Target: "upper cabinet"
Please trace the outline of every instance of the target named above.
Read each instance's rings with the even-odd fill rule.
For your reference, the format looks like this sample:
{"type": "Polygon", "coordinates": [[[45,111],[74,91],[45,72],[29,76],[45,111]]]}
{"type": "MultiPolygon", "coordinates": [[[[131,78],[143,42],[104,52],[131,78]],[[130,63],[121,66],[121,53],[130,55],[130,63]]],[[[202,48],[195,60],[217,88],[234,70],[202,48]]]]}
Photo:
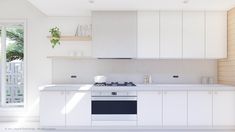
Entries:
{"type": "Polygon", "coordinates": [[[226,58],[227,56],[227,12],[206,12],[205,28],[206,44],[206,58],[211,59],[226,58]]]}
{"type": "Polygon", "coordinates": [[[139,11],[138,14],[138,32],[137,53],[137,57],[140,58],[159,58],[159,34],[159,12],[155,11],[139,11]]]}
{"type": "Polygon", "coordinates": [[[136,58],[137,54],[137,12],[135,11],[94,11],[92,14],[93,33],[92,37],[93,39],[92,43],[93,45],[92,50],[93,57],[98,58],[136,58]]]}
{"type": "Polygon", "coordinates": [[[182,12],[172,11],[168,11],[170,12],[160,12],[160,58],[182,58],[182,12]]]}
{"type": "Polygon", "coordinates": [[[205,14],[204,12],[194,11],[190,11],[188,12],[183,12],[183,58],[204,58],[205,56],[205,18],[205,14]]]}
{"type": "Polygon", "coordinates": [[[214,59],[227,58],[227,12],[219,11],[211,11],[207,12],[201,11],[137,11],[139,12],[131,11],[96,11],[92,13],[93,35],[93,45],[92,49],[93,57],[98,58],[130,58],[153,59],[214,59]]]}

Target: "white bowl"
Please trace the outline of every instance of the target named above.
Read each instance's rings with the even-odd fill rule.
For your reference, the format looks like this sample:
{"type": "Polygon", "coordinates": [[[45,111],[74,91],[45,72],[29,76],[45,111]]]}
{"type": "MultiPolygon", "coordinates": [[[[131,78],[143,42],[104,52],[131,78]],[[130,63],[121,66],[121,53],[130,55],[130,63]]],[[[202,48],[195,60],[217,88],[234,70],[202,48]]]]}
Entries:
{"type": "Polygon", "coordinates": [[[105,83],[107,78],[104,76],[95,76],[94,79],[95,83],[105,83]]]}

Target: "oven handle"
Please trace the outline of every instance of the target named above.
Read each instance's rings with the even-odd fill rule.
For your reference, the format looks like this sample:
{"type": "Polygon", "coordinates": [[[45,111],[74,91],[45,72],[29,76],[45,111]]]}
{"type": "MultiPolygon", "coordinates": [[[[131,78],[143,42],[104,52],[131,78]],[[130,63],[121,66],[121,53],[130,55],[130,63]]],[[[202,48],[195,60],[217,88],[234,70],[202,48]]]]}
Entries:
{"type": "Polygon", "coordinates": [[[120,100],[127,101],[125,100],[130,101],[137,101],[137,97],[92,97],[91,100],[94,101],[118,101],[120,100]]]}

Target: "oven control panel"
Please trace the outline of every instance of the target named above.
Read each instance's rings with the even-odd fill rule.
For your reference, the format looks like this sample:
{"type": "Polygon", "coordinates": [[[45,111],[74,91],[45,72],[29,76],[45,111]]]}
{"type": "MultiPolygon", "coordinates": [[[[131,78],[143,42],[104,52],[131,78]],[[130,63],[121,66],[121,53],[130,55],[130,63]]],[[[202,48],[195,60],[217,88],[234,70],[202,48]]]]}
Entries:
{"type": "Polygon", "coordinates": [[[137,96],[137,92],[135,91],[92,91],[92,96],[137,96]]]}

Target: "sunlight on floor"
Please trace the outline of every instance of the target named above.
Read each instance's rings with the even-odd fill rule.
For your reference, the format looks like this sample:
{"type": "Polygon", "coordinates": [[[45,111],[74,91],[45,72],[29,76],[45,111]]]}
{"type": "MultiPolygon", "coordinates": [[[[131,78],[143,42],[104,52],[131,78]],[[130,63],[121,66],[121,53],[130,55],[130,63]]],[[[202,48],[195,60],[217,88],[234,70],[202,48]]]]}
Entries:
{"type": "Polygon", "coordinates": [[[39,104],[40,98],[37,98],[31,106],[29,106],[27,110],[26,109],[26,113],[25,111],[21,116],[23,116],[17,120],[17,122],[12,124],[11,127],[15,127],[13,128],[20,127],[24,127],[26,122],[31,114],[32,114],[33,110],[34,112],[35,110],[39,104]]]}

